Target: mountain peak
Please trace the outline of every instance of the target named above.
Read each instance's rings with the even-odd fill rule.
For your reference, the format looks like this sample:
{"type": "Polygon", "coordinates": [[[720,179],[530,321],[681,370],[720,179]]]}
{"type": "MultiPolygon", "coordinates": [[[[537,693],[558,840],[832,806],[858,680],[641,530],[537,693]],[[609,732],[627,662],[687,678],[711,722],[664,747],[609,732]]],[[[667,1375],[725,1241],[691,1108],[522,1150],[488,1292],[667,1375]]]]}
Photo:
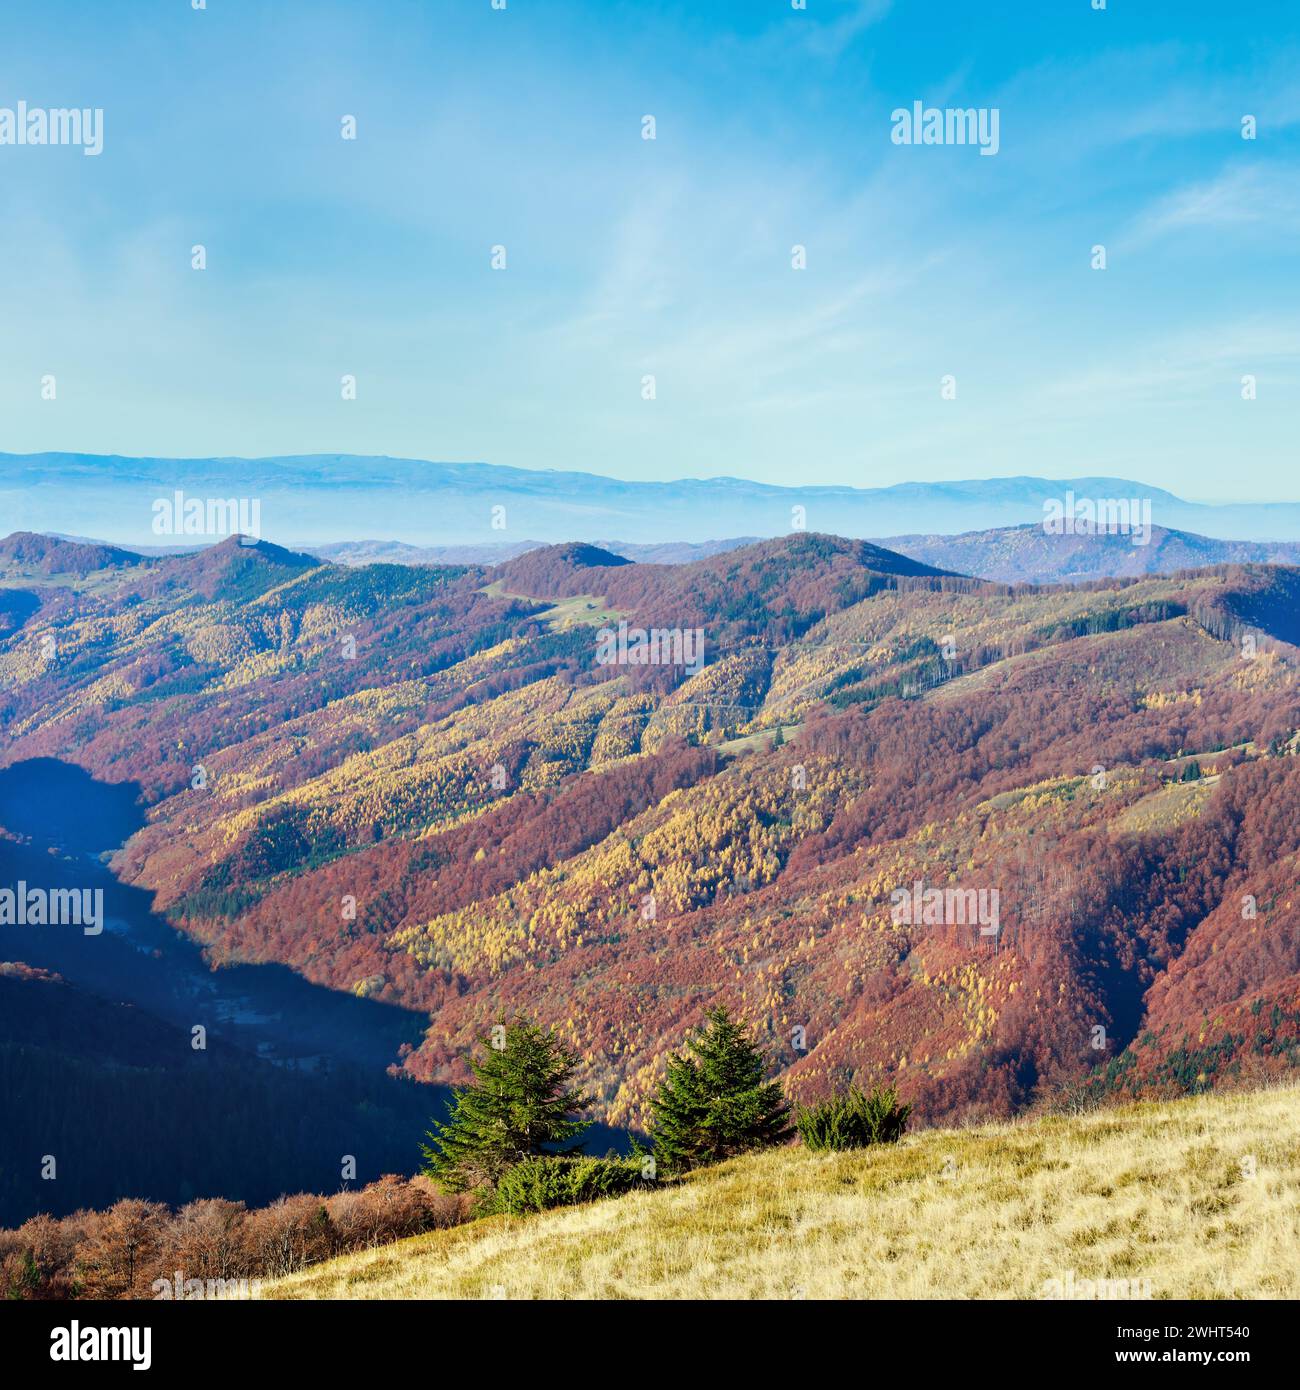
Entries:
{"type": "Polygon", "coordinates": [[[312,555],[290,550],[265,540],[245,535],[235,534],[198,553],[214,558],[221,557],[235,558],[252,556],[266,563],[295,568],[315,568],[322,562],[312,555]]]}
{"type": "Polygon", "coordinates": [[[827,533],[799,531],[732,550],[697,563],[715,570],[778,561],[800,570],[811,570],[860,568],[878,573],[905,576],[951,576],[957,572],[932,566],[870,541],[847,538],[827,533]]]}
{"type": "Polygon", "coordinates": [[[536,553],[539,557],[558,561],[578,568],[613,567],[634,563],[625,557],[590,543],[580,542],[570,542],[544,548],[536,553]]]}
{"type": "Polygon", "coordinates": [[[592,590],[592,585],[603,590],[610,570],[625,567],[635,567],[633,561],[594,545],[582,542],[568,542],[535,549],[501,564],[496,570],[507,590],[532,596],[556,596],[592,590]]]}
{"type": "Polygon", "coordinates": [[[203,549],[171,556],[161,562],[143,587],[151,591],[161,588],[187,589],[206,599],[222,598],[251,599],[305,570],[321,567],[324,562],[310,555],[292,551],[267,541],[236,535],[203,549]]]}

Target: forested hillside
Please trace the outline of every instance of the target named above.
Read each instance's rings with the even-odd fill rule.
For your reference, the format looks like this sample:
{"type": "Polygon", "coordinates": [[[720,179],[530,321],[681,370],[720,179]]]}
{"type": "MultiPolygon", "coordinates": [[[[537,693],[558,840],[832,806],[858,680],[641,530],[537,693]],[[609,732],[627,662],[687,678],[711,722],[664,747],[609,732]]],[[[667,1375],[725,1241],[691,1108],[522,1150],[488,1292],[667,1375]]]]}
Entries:
{"type": "Polygon", "coordinates": [[[332,566],[270,545],[229,542],[197,554],[53,574],[21,548],[0,561],[11,630],[0,641],[0,763],[71,760],[102,782],[139,784],[144,821],[111,863],[218,962],[279,961],[318,984],[426,1013],[428,1034],[392,1060],[420,1081],[461,1081],[472,1041],[504,1012],[554,1025],[580,1054],[603,1121],[637,1127],[665,1054],[711,1003],[725,1002],[761,1031],[792,1095],[809,1099],[844,1078],[895,1080],[923,1121],[1007,1115],[1065,1092],[1148,1093],[1284,1072],[1295,1063],[1300,1013],[1300,904],[1292,891],[1300,842],[1300,762],[1296,758],[1300,571],[1232,565],[1074,587],[1009,587],[952,575],[863,542],[805,533],[674,566],[633,563],[586,545],[538,549],[498,567],[332,566]],[[600,661],[600,633],[699,630],[703,663],[600,661]],[[997,895],[997,924],[923,912],[900,922],[895,894],[920,887],[997,895]]]}

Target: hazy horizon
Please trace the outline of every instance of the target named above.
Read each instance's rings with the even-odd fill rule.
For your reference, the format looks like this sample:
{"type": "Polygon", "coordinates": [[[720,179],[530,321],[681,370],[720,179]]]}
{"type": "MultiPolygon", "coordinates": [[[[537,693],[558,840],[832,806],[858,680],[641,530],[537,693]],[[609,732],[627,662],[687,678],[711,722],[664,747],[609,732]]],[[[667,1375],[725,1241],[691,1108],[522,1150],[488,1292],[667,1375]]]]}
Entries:
{"type": "Polygon", "coordinates": [[[790,485],[723,475],[648,482],[575,471],[344,454],[182,459],[53,453],[0,456],[0,497],[10,529],[93,539],[130,547],[175,548],[241,531],[295,548],[368,541],[431,546],[614,541],[630,544],[694,543],[813,530],[858,539],[981,531],[1041,523],[1055,510],[1116,502],[1158,527],[1225,540],[1284,542],[1300,540],[1300,504],[1276,497],[1269,502],[1202,503],[1136,479],[1102,475],[1055,478],[1025,474],[934,482],[916,479],[872,489],[810,482],[790,485]]]}
{"type": "Polygon", "coordinates": [[[0,482],[7,460],[59,456],[87,459],[198,463],[226,460],[242,463],[265,463],[286,460],[344,460],[379,464],[384,462],[429,464],[441,467],[503,469],[543,475],[574,475],[631,484],[737,482],[796,492],[811,489],[846,489],[859,492],[885,491],[920,485],[955,487],[979,483],[1028,479],[1065,485],[1082,481],[1108,481],[1134,485],[1150,492],[1167,492],[1190,504],[1218,506],[1247,505],[1255,501],[1300,503],[1300,474],[1294,480],[1289,495],[1285,488],[1261,498],[1247,498],[1238,493],[1203,494],[1173,485],[1158,485],[1143,477],[1094,470],[1086,473],[1057,474],[1051,469],[1009,469],[940,478],[910,476],[879,484],[839,480],[782,482],[750,476],[738,471],[684,472],[657,478],[620,477],[617,472],[556,465],[499,464],[485,458],[446,458],[421,455],[325,450],[295,450],[279,453],[217,454],[188,453],[171,455],[139,454],[107,449],[83,450],[50,447],[26,451],[0,450],[0,482]]]}

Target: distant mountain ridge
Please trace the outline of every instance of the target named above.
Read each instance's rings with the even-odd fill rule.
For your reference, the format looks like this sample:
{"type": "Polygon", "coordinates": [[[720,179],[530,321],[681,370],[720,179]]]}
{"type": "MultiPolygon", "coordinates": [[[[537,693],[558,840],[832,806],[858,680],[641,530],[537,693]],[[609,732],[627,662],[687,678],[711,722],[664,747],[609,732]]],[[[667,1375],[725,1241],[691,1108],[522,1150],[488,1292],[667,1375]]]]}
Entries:
{"type": "MultiPolygon", "coordinates": [[[[872,536],[949,534],[1041,521],[1045,504],[1073,492],[1078,498],[1130,498],[1150,503],[1154,524],[1218,538],[1241,540],[1300,540],[1300,502],[1200,505],[1140,482],[1101,475],[1056,480],[1027,476],[942,482],[911,482],[876,488],[813,485],[781,486],[726,476],[661,482],[620,480],[588,473],[335,454],[239,458],[175,459],[47,453],[0,456],[0,506],[20,529],[107,536],[114,544],[160,544],[153,527],[155,503],[175,498],[255,498],[261,506],[260,532],[297,547],[356,536],[421,545],[498,544],[516,535],[548,543],[619,536],[631,544],[714,541],[725,535],[775,536],[800,528],[864,539],[872,536]]],[[[182,545],[202,537],[172,536],[182,545]]]]}
{"type": "MultiPolygon", "coordinates": [[[[330,543],[309,546],[310,553],[328,561],[349,565],[385,563],[437,565],[454,564],[499,564],[545,546],[546,542],[532,540],[471,545],[417,546],[399,542],[368,540],[330,543]]],[[[596,539],[593,544],[620,557],[640,563],[671,564],[685,563],[756,543],[759,537],[750,536],[701,542],[670,542],[642,544],[596,539]]]]}
{"type": "MultiPolygon", "coordinates": [[[[1033,524],[954,535],[908,535],[882,538],[872,544],[892,553],[944,571],[1002,583],[1071,584],[1110,578],[1133,578],[1227,564],[1300,565],[1300,542],[1229,542],[1153,525],[1148,544],[1136,545],[1130,535],[1114,532],[1085,535],[1052,535],[1033,524]]],[[[264,559],[275,558],[280,567],[301,568],[316,560],[352,568],[375,564],[428,567],[449,566],[504,566],[552,547],[536,540],[449,546],[416,546],[400,542],[369,540],[311,546],[306,554],[296,554],[264,541],[252,549],[264,559]]],[[[170,553],[126,551],[80,538],[35,536],[21,532],[0,541],[0,572],[28,576],[87,573],[128,564],[158,565],[163,575],[175,577],[182,573],[175,564],[215,546],[192,546],[170,553]]],[[[608,555],[607,563],[635,562],[642,565],[679,566],[759,545],[756,537],[739,537],[725,540],[638,545],[620,541],[567,544],[608,555]]],[[[191,578],[214,561],[208,559],[183,572],[191,578]]],[[[230,557],[237,540],[221,542],[220,555],[230,557]]]]}
{"type": "Polygon", "coordinates": [[[1090,535],[1048,535],[1040,524],[963,533],[959,535],[899,536],[884,538],[879,544],[918,560],[1001,583],[1075,583],[1104,578],[1128,578],[1226,564],[1300,564],[1300,543],[1227,541],[1153,525],[1147,545],[1134,544],[1132,536],[1112,531],[1090,535]]]}
{"type": "MultiPolygon", "coordinates": [[[[937,568],[1003,583],[1076,583],[1102,578],[1126,578],[1222,564],[1300,564],[1300,542],[1229,541],[1153,526],[1148,545],[1134,545],[1130,536],[1113,532],[1094,535],[1056,536],[1047,534],[1040,525],[1028,525],[946,535],[908,535],[873,538],[873,544],[937,568]]],[[[392,542],[368,541],[310,547],[311,553],[336,563],[463,564],[500,565],[545,545],[534,541],[473,546],[418,547],[392,542]]],[[[597,541],[597,546],[622,558],[648,564],[683,564],[757,544],[756,537],[740,537],[707,542],[636,546],[622,541],[597,541]]]]}

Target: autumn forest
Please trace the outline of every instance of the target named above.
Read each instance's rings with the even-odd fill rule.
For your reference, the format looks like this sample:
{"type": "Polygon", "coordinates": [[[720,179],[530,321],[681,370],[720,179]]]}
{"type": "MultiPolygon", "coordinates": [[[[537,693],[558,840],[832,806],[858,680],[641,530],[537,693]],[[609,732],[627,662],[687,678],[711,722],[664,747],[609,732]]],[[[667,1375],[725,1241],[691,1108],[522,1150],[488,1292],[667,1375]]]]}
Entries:
{"type": "MultiPolygon", "coordinates": [[[[895,1086],[920,1127],[1245,1086],[1289,1075],[1300,1058],[1300,758],[1300,570],[1238,564],[1070,585],[997,584],[949,572],[860,541],[799,533],[679,565],[634,563],[590,545],[547,546],[496,566],[333,565],[262,541],[157,558],[22,534],[0,545],[0,855],[32,884],[102,875],[117,916],[140,915],[195,956],[195,979],[264,966],[341,1010],[332,1037],[356,1024],[376,1040],[362,1056],[293,1073],[254,1052],[210,1056],[178,1104],[239,1111],[240,1144],[293,1167],[318,1131],[339,1134],[317,1180],[339,1231],[386,1219],[400,1233],[461,1219],[444,1198],[406,1183],[418,1166],[419,1117],[437,1113],[487,1029],[504,1017],[530,1018],[572,1049],[603,1140],[619,1150],[642,1132],[668,1056],[711,1007],[725,1006],[752,1031],[791,1102],[809,1104],[845,1086],[895,1086]],[[87,845],[46,833],[22,789],[47,759],[74,767],[86,802],[116,794],[123,814],[87,845]],[[598,636],[624,630],[700,632],[703,665],[597,660],[598,636]],[[952,919],[943,905],[983,892],[998,920],[952,919]],[[916,885],[940,907],[902,922],[890,905],[916,885]],[[335,1182],[336,1151],[365,1150],[355,1182],[335,1182]],[[275,1126],[296,1104],[309,1123],[275,1126]]],[[[128,1073],[119,1104],[154,1113],[171,1106],[168,1076],[194,1048],[183,1009],[113,1015],[76,973],[102,938],[66,936],[55,954],[14,925],[0,925],[0,1069],[33,1122],[58,1127],[128,1073]],[[77,1026],[37,1028],[54,997],[77,1026]]],[[[133,1212],[175,1241],[220,1241],[238,1202],[240,1237],[270,1246],[280,1179],[253,1180],[248,1165],[162,1152],[137,1191],[73,1177],[41,1187],[35,1170],[57,1143],[8,1130],[0,1160],[0,1218],[15,1230],[45,1211],[42,1248],[111,1241],[84,1209],[129,1200],[195,1207],[182,1230],[166,1205],[133,1212]]],[[[9,1282],[31,1280],[33,1240],[0,1236],[9,1282]]],[[[104,1252],[86,1265],[111,1293],[136,1287],[138,1275],[104,1252]]],[[[103,961],[132,950],[114,929],[102,934],[103,961]]],[[[355,1238],[316,1230],[330,1253],[355,1238]]]]}

